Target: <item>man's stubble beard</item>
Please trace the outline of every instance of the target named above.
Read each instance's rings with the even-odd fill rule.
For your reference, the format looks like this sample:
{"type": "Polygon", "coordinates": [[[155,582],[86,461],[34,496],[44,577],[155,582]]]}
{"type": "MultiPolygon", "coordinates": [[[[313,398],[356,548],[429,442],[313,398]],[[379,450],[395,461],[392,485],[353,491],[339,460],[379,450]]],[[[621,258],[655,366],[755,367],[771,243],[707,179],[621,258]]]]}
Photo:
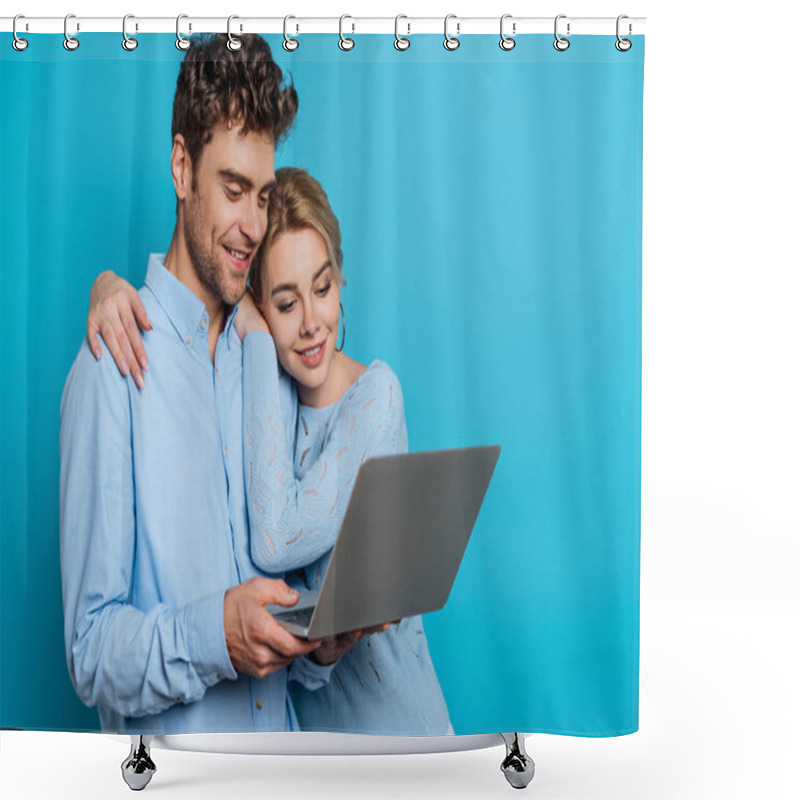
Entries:
{"type": "Polygon", "coordinates": [[[192,206],[186,205],[185,237],[188,254],[198,278],[205,287],[226,306],[231,307],[237,304],[242,298],[246,290],[246,279],[239,285],[228,285],[225,280],[226,276],[223,268],[214,256],[214,252],[207,249],[205,238],[210,228],[202,211],[202,204],[199,200],[195,186],[192,188],[192,206]]]}

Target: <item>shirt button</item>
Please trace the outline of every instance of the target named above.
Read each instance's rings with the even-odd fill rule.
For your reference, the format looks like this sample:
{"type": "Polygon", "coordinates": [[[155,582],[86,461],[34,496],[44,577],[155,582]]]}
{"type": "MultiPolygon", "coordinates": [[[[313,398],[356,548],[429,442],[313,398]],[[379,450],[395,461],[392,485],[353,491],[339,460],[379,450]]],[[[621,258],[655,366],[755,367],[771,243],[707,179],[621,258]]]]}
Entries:
{"type": "Polygon", "coordinates": [[[217,675],[217,679],[220,681],[224,680],[224,675],[223,675],[219,673],[217,675]]]}
{"type": "Polygon", "coordinates": [[[200,323],[201,328],[205,329],[207,325],[207,321],[205,317],[202,317],[200,323]]]}
{"type": "Polygon", "coordinates": [[[259,697],[256,702],[256,706],[259,711],[263,709],[263,703],[261,698],[259,697]]]}
{"type": "Polygon", "coordinates": [[[220,374],[220,371],[218,367],[216,368],[215,369],[215,374],[218,378],[220,374]]]}
{"type": "Polygon", "coordinates": [[[192,344],[191,343],[191,337],[187,335],[185,338],[185,343],[188,345],[192,344]]]}
{"type": "Polygon", "coordinates": [[[224,453],[226,460],[228,457],[228,448],[226,445],[224,448],[224,453]]]}

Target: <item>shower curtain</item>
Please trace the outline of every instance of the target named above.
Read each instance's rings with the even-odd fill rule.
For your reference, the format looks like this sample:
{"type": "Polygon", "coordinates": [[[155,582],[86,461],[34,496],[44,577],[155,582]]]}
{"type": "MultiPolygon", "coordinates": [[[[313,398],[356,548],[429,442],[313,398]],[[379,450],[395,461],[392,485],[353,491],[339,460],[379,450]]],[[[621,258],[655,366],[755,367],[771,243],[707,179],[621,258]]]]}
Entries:
{"type": "MultiPolygon", "coordinates": [[[[346,354],[367,366],[377,359],[389,366],[401,387],[410,452],[499,445],[502,451],[444,609],[422,616],[427,646],[455,734],[519,731],[591,736],[627,735],[638,727],[641,319],[641,197],[643,36],[621,53],[613,35],[577,36],[563,53],[544,34],[521,37],[510,52],[498,47],[498,36],[464,36],[457,51],[444,49],[441,36],[412,36],[410,49],[398,51],[391,36],[357,34],[351,51],[339,49],[337,35],[302,35],[297,51],[284,51],[282,36],[264,36],[299,97],[297,118],[274,163],[306,169],[323,187],[342,228],[346,354]]],[[[7,34],[0,36],[0,181],[0,323],[2,474],[0,549],[0,726],[35,730],[100,731],[99,710],[80,699],[67,669],[60,544],[60,406],[68,374],[85,337],[89,291],[97,274],[109,267],[138,287],[145,284],[149,254],[167,252],[176,222],[175,191],[170,172],[172,100],[182,59],[172,34],[148,34],[133,53],[121,48],[119,34],[85,34],[77,51],[65,51],[61,35],[30,35],[28,50],[16,53],[7,34]]]]}

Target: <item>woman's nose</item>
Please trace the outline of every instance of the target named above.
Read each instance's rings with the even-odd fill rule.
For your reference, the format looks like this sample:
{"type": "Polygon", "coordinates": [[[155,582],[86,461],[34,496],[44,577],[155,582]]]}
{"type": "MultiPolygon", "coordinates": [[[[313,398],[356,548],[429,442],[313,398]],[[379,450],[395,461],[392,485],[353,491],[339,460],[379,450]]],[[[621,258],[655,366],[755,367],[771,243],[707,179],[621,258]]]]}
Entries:
{"type": "Polygon", "coordinates": [[[310,306],[307,306],[303,319],[302,332],[305,335],[312,335],[316,333],[320,326],[318,320],[318,316],[315,311],[312,303],[310,306]]]}

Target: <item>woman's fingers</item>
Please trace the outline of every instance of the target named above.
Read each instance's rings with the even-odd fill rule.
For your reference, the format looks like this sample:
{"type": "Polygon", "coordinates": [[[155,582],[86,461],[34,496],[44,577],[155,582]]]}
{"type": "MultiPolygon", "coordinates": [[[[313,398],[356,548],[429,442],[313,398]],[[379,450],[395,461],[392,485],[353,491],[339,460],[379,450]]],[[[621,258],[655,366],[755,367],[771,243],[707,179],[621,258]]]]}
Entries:
{"type": "Polygon", "coordinates": [[[90,291],[90,309],[87,324],[87,338],[93,355],[98,359],[103,355],[98,336],[103,338],[122,376],[130,374],[139,388],[143,387],[144,373],[148,368],[148,361],[139,328],[150,331],[153,327],[138,293],[130,284],[108,270],[98,276],[90,291]]]}
{"type": "Polygon", "coordinates": [[[129,371],[129,367],[119,343],[119,338],[116,330],[113,324],[107,320],[103,320],[99,326],[99,332],[117,366],[121,375],[127,376],[129,371]]]}
{"type": "Polygon", "coordinates": [[[99,329],[91,317],[87,321],[87,339],[92,353],[97,360],[101,359],[102,350],[98,338],[99,329]]]}
{"type": "Polygon", "coordinates": [[[140,389],[143,385],[143,376],[142,371],[147,369],[147,359],[136,317],[134,315],[136,310],[126,309],[121,312],[121,319],[125,334],[127,338],[132,357],[131,366],[131,373],[140,389]]]}
{"type": "Polygon", "coordinates": [[[100,357],[101,351],[97,337],[98,332],[103,339],[122,376],[130,374],[138,387],[142,389],[144,379],[142,365],[147,366],[146,355],[137,324],[131,309],[124,306],[122,311],[113,303],[109,302],[108,307],[96,315],[91,314],[87,326],[87,334],[92,351],[96,358],[100,357]],[[95,320],[99,316],[99,323],[95,320]]]}
{"type": "Polygon", "coordinates": [[[131,305],[137,323],[140,328],[144,330],[152,330],[153,327],[150,321],[145,308],[138,293],[132,286],[131,288],[132,292],[131,305]]]}
{"type": "Polygon", "coordinates": [[[99,332],[107,346],[121,374],[126,377],[131,371],[131,366],[135,361],[122,320],[115,305],[109,304],[107,311],[101,314],[99,325],[99,332]]]}
{"type": "Polygon", "coordinates": [[[131,346],[128,332],[122,322],[122,332],[117,334],[117,340],[124,359],[134,381],[139,389],[143,388],[143,377],[141,368],[131,346]]]}

